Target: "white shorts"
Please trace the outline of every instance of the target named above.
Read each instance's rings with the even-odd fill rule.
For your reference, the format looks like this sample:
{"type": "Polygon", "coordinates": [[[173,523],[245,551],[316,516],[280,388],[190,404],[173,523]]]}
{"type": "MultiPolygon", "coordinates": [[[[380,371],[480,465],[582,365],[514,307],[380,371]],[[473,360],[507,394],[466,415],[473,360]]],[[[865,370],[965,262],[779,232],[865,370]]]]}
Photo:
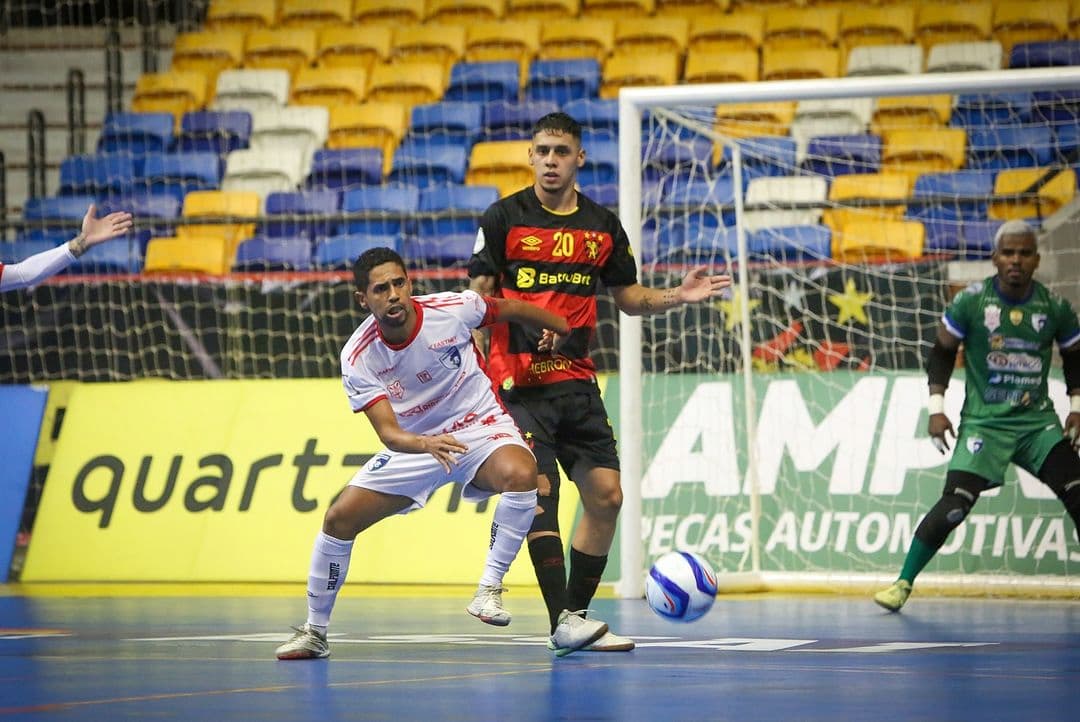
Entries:
{"type": "Polygon", "coordinates": [[[520,446],[531,453],[519,430],[509,415],[501,413],[494,424],[475,423],[451,434],[468,447],[468,451],[456,457],[457,462],[448,473],[432,455],[427,453],[407,453],[384,450],[375,455],[350,481],[349,485],[413,499],[414,503],[399,513],[403,514],[422,508],[437,489],[449,483],[463,484],[462,498],[471,502],[478,502],[496,493],[476,488],[472,483],[480,466],[498,448],[508,445],[520,446]]]}

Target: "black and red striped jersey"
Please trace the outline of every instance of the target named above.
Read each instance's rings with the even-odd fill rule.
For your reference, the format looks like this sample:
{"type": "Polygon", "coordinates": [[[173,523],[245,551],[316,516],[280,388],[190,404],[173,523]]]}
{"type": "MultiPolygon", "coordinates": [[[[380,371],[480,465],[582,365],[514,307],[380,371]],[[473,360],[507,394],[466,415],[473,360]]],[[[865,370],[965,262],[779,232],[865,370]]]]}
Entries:
{"type": "Polygon", "coordinates": [[[540,332],[514,324],[496,324],[491,332],[488,368],[492,380],[503,388],[544,386],[561,382],[593,379],[597,371],[588,351],[596,330],[598,285],[602,282],[608,289],[637,283],[636,264],[625,232],[617,216],[579,193],[576,210],[561,214],[543,207],[532,185],[491,205],[482,217],[474,252],[469,264],[469,276],[495,276],[497,295],[532,303],[564,316],[573,330],[557,355],[536,352],[540,332]]]}

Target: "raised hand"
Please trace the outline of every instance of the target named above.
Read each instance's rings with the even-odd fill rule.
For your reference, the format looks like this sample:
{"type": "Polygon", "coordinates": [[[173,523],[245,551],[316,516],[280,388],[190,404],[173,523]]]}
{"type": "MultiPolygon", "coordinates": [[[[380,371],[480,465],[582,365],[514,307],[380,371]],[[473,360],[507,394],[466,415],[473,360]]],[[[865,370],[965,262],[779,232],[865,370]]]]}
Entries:
{"type": "Polygon", "coordinates": [[[105,241],[123,234],[130,230],[133,226],[133,218],[131,213],[125,212],[117,212],[111,213],[102,218],[96,218],[96,206],[91,204],[82,222],[82,235],[88,248],[105,241]]]}
{"type": "Polygon", "coordinates": [[[681,282],[678,290],[679,300],[685,303],[691,303],[718,296],[727,288],[731,286],[732,282],[731,275],[721,274],[710,275],[708,266],[699,266],[690,270],[681,282]]]}

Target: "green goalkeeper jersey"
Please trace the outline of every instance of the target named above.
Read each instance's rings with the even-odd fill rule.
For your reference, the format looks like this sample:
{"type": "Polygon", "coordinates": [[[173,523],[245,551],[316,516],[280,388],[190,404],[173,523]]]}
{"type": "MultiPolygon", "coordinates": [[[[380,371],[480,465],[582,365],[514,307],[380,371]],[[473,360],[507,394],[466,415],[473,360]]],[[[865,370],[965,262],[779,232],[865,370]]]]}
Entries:
{"type": "Polygon", "coordinates": [[[1047,391],[1047,381],[1052,355],[1052,344],[1056,340],[1060,348],[1066,348],[1080,340],[1080,324],[1070,303],[1034,280],[1028,297],[1016,303],[1000,295],[996,276],[972,284],[957,295],[946,309],[943,320],[947,330],[963,342],[966,384],[962,418],[983,421],[1007,420],[1011,423],[1032,415],[1042,417],[1045,412],[1054,413],[1047,391]]]}

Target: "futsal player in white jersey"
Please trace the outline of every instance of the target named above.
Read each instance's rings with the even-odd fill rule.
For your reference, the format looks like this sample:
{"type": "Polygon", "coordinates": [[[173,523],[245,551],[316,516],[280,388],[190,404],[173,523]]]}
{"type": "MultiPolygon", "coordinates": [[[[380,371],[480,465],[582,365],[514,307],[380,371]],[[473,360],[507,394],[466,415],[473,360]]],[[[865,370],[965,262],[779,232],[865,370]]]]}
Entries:
{"type": "MultiPolygon", "coordinates": [[[[535,460],[515,424],[496,399],[472,339],[472,329],[501,322],[515,322],[561,334],[570,332],[566,319],[531,304],[509,299],[484,297],[472,291],[414,296],[402,257],[389,248],[378,248],[363,252],[354,265],[357,303],[371,314],[352,335],[341,353],[343,384],[353,411],[365,413],[385,447],[361,469],[329,508],[314,545],[307,590],[308,618],[292,638],[275,650],[278,659],[309,659],[329,656],[326,630],[338,592],[345,580],[355,536],[383,518],[421,508],[437,488],[449,483],[463,484],[462,497],[473,502],[501,493],[495,510],[486,561],[478,589],[466,611],[488,624],[509,625],[512,616],[501,606],[502,581],[531,524],[536,508],[537,469],[535,460]]],[[[584,647],[606,632],[606,627],[580,627],[572,631],[584,647]]]]}

